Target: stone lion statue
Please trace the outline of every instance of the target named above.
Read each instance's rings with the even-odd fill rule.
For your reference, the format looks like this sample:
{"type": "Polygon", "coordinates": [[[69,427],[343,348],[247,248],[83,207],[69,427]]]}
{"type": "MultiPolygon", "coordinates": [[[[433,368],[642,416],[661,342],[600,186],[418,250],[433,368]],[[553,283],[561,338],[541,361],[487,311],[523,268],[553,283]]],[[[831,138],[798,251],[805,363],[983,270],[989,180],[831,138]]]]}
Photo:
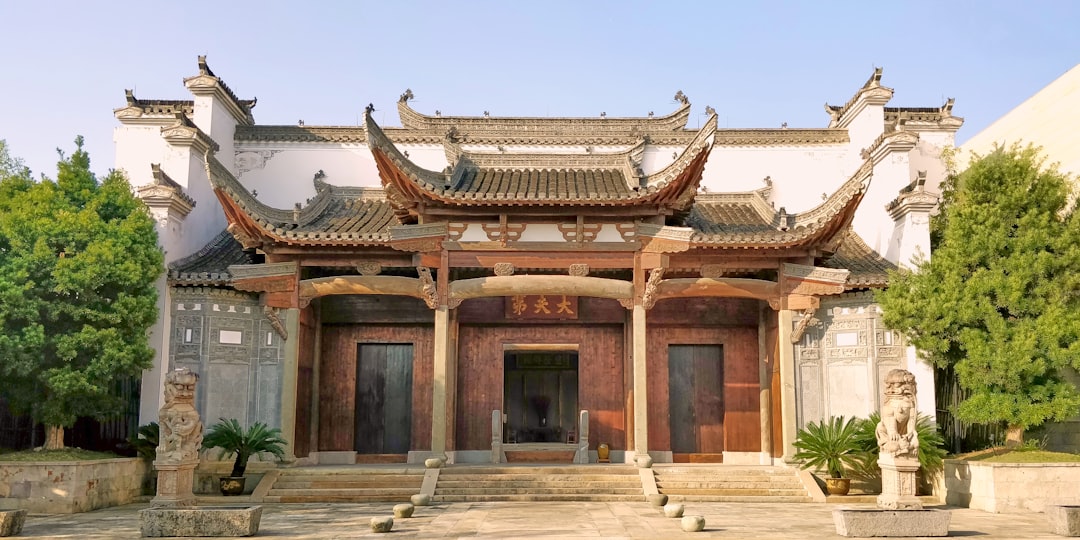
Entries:
{"type": "Polygon", "coordinates": [[[887,375],[885,381],[884,402],[881,409],[881,420],[876,429],[876,437],[881,455],[916,458],[919,444],[916,428],[917,417],[916,396],[916,384],[914,375],[907,370],[893,369],[887,375]]]}
{"type": "Polygon", "coordinates": [[[156,462],[162,464],[174,464],[198,459],[198,451],[201,446],[203,426],[198,412],[194,407],[194,396],[198,375],[189,369],[181,368],[167,374],[164,392],[165,404],[159,411],[159,420],[160,436],[156,462]]]}

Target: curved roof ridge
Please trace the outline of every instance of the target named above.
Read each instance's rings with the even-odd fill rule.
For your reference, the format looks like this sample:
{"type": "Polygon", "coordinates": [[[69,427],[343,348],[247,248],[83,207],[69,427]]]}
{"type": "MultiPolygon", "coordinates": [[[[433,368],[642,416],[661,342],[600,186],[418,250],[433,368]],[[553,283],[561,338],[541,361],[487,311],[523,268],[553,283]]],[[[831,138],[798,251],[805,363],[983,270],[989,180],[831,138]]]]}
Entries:
{"type": "Polygon", "coordinates": [[[287,225],[295,225],[293,211],[275,208],[261,202],[237,180],[235,176],[211,153],[207,152],[204,157],[204,162],[211,185],[215,190],[227,196],[249,215],[270,218],[275,221],[274,226],[279,227],[287,225]]]}
{"type": "Polygon", "coordinates": [[[829,221],[839,213],[852,206],[857,206],[869,185],[872,178],[873,164],[872,159],[866,159],[861,167],[825,201],[816,207],[806,212],[795,214],[794,219],[793,229],[809,227],[829,221]]]}
{"type": "Polygon", "coordinates": [[[676,99],[681,105],[673,112],[665,116],[631,117],[539,117],[519,116],[515,117],[471,116],[443,116],[439,114],[432,116],[421,113],[410,107],[408,101],[414,97],[412,91],[407,89],[398,100],[397,106],[402,126],[409,129],[420,130],[436,128],[448,129],[452,126],[465,124],[476,125],[502,126],[512,124],[520,128],[522,124],[528,124],[532,127],[564,128],[570,126],[588,127],[593,130],[606,131],[626,131],[636,128],[646,127],[650,129],[675,131],[684,129],[689,118],[690,102],[681,91],[676,94],[676,99]]]}

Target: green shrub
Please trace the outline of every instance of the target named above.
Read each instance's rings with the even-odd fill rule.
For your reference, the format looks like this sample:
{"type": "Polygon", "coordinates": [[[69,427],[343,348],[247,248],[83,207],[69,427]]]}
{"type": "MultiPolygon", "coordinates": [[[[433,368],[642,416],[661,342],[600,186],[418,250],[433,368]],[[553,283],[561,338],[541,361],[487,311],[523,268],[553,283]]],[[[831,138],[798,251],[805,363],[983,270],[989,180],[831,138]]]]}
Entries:
{"type": "MultiPolygon", "coordinates": [[[[945,447],[945,441],[932,417],[920,413],[917,418],[916,429],[919,445],[918,457],[921,469],[928,475],[935,474],[943,469],[944,459],[947,454],[945,447]]],[[[880,412],[873,412],[868,419],[860,420],[856,436],[857,443],[866,458],[855,472],[859,477],[872,478],[879,476],[880,472],[878,461],[879,449],[876,436],[876,428],[880,420],[880,412]]]]}
{"type": "Polygon", "coordinates": [[[862,420],[853,417],[846,420],[842,415],[820,422],[811,422],[798,432],[796,441],[792,444],[799,450],[792,458],[803,468],[824,469],[833,478],[843,478],[846,471],[862,468],[866,458],[864,450],[859,444],[858,435],[862,420]]]}

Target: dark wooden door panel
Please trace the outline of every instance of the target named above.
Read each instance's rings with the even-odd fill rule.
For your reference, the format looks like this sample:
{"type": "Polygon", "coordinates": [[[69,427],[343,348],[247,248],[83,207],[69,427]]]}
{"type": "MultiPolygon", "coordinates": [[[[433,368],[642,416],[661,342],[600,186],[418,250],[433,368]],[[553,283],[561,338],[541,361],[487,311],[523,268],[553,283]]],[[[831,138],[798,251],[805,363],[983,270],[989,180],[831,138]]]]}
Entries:
{"type": "Polygon", "coordinates": [[[721,347],[717,345],[670,345],[668,351],[668,366],[671,450],[675,453],[719,453],[723,451],[724,437],[723,360],[721,347]]]}
{"type": "Polygon", "coordinates": [[[694,365],[694,346],[673,345],[669,347],[668,374],[669,379],[671,447],[672,452],[681,453],[688,453],[699,452],[698,447],[694,400],[695,395],[693,375],[694,365]]]}
{"type": "Polygon", "coordinates": [[[356,398],[354,447],[359,454],[408,453],[411,436],[412,380],[413,346],[406,344],[359,344],[357,350],[356,398]]]}

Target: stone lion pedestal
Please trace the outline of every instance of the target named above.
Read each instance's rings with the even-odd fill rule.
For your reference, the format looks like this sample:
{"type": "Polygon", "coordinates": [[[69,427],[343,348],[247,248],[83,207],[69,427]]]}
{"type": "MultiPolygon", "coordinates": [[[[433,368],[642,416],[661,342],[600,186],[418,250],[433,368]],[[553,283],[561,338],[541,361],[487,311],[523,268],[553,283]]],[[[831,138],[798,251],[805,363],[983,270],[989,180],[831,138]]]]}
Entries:
{"type": "Polygon", "coordinates": [[[164,394],[165,404],[159,411],[160,440],[154,465],[158,475],[157,494],[151,501],[153,507],[139,511],[140,530],[143,537],[221,537],[252,536],[258,532],[262,507],[198,507],[193,493],[194,473],[199,461],[203,427],[198,411],[194,407],[194,397],[198,375],[186,367],[169,373],[166,377],[164,394]]]}
{"type": "Polygon", "coordinates": [[[881,421],[875,429],[879,448],[879,465],[882,477],[882,493],[877,500],[878,508],[842,508],[834,510],[833,515],[837,534],[847,537],[947,537],[951,513],[942,510],[924,509],[916,494],[916,475],[920,467],[918,458],[917,411],[915,401],[916,389],[914,376],[906,370],[893,369],[887,374],[885,382],[885,398],[882,406],[881,421]]]}

